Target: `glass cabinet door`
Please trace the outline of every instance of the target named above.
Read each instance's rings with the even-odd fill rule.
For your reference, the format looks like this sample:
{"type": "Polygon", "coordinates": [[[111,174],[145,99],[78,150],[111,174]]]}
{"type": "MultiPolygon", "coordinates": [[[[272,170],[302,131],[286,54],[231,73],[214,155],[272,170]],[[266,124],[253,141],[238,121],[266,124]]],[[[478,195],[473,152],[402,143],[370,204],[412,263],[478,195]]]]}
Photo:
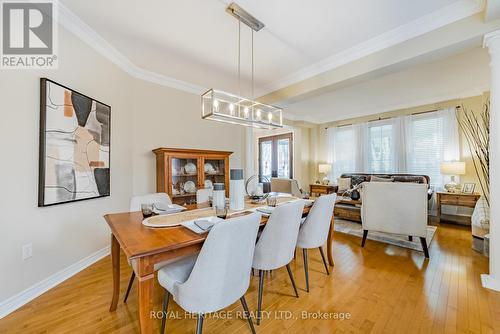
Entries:
{"type": "Polygon", "coordinates": [[[177,158],[173,157],[171,160],[172,190],[172,199],[175,204],[192,204],[196,202],[196,193],[198,186],[198,159],[194,158],[177,158]]]}
{"type": "Polygon", "coordinates": [[[225,183],[226,178],[225,171],[225,163],[224,159],[204,159],[204,188],[213,189],[213,183],[224,183],[225,185],[225,189],[228,189],[229,185],[226,184],[225,183]]]}

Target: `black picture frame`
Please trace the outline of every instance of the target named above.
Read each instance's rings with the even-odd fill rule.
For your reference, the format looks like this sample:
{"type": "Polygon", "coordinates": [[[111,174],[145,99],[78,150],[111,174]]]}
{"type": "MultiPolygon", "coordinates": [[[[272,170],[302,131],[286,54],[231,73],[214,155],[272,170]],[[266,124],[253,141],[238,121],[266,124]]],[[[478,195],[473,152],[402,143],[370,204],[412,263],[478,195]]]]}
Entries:
{"type": "MultiPolygon", "coordinates": [[[[72,89],[66,86],[47,78],[40,78],[40,116],[39,139],[39,159],[38,192],[38,207],[44,207],[93,199],[107,197],[111,195],[111,106],[72,89]],[[106,168],[106,160],[104,163],[105,169],[100,166],[94,166],[92,175],[89,172],[89,180],[91,175],[93,176],[97,190],[97,194],[93,196],[87,196],[76,199],[77,190],[76,177],[75,180],[75,189],[72,191],[58,185],[54,185],[50,187],[61,189],[69,193],[72,193],[75,198],[65,200],[47,201],[46,190],[50,186],[46,185],[47,165],[47,123],[48,119],[47,114],[48,101],[46,92],[50,92],[50,85],[56,86],[71,93],[71,107],[75,115],[78,114],[73,104],[73,96],[88,103],[90,100],[90,112],[87,114],[86,123],[92,111],[97,114],[97,106],[99,106],[99,112],[103,119],[108,118],[101,125],[108,128],[105,132],[101,127],[101,142],[103,137],[105,137],[108,145],[98,145],[99,152],[106,152],[100,147],[107,147],[107,166],[106,168]],[[98,176],[100,177],[96,178],[96,170],[99,170],[98,176]],[[91,110],[95,104],[96,110],[91,110]]],[[[81,128],[85,130],[85,126],[80,126],[80,118],[77,126],[73,132],[74,135],[81,128]]],[[[63,109],[68,106],[65,101],[62,105],[57,105],[53,110],[62,107],[63,109]]],[[[68,133],[63,131],[49,130],[49,132],[58,132],[63,135],[68,133]]],[[[66,162],[70,166],[72,162],[69,160],[60,160],[66,162]]],[[[89,161],[89,166],[84,166],[92,170],[91,161],[89,161]]],[[[99,164],[103,161],[97,161],[99,164]]]]}

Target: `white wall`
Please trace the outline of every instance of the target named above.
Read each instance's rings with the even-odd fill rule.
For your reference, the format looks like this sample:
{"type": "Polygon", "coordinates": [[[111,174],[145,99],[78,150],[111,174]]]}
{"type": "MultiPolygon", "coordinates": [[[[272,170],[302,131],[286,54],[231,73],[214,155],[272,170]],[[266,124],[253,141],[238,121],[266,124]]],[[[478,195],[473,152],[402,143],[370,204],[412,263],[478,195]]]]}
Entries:
{"type": "Polygon", "coordinates": [[[189,148],[202,148],[233,151],[230,162],[231,167],[241,167],[244,154],[244,128],[200,119],[200,96],[133,79],[66,30],[59,28],[59,69],[45,71],[23,70],[0,71],[0,94],[2,121],[0,121],[1,154],[0,173],[1,177],[0,204],[0,267],[4,268],[0,277],[0,310],[3,302],[84,258],[109,246],[110,231],[102,216],[106,213],[128,210],[130,197],[134,194],[140,194],[155,191],[155,173],[154,154],[150,151],[158,146],[189,148]],[[111,197],[96,199],[41,208],[37,208],[38,180],[38,154],[40,77],[47,77],[112,106],[111,145],[111,197]],[[33,258],[22,261],[22,244],[33,243],[33,258]]]}

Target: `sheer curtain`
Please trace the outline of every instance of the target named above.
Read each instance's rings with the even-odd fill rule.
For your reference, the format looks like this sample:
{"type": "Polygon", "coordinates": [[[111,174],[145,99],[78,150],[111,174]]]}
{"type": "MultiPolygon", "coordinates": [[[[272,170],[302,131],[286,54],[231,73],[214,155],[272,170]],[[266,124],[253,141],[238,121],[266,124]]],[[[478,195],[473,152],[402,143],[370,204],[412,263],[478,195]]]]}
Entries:
{"type": "Polygon", "coordinates": [[[446,161],[460,160],[458,126],[454,107],[433,112],[397,117],[386,120],[363,123],[347,126],[331,128],[327,129],[329,153],[328,160],[333,166],[330,178],[334,183],[341,174],[346,172],[401,173],[424,174],[430,177],[432,185],[439,188],[447,182],[447,177],[440,174],[440,162],[446,161]]]}
{"type": "Polygon", "coordinates": [[[328,146],[328,163],[332,164],[332,170],[329,177],[335,183],[337,179],[342,173],[349,172],[363,171],[362,162],[363,141],[361,133],[361,128],[359,124],[346,126],[327,128],[328,146]]]}
{"type": "Polygon", "coordinates": [[[455,108],[450,108],[431,113],[407,116],[406,119],[406,135],[407,147],[406,151],[407,171],[411,173],[428,175],[431,179],[431,184],[437,187],[441,187],[448,181],[440,172],[440,163],[443,161],[456,161],[460,159],[459,150],[459,142],[458,125],[455,114],[455,108]]]}

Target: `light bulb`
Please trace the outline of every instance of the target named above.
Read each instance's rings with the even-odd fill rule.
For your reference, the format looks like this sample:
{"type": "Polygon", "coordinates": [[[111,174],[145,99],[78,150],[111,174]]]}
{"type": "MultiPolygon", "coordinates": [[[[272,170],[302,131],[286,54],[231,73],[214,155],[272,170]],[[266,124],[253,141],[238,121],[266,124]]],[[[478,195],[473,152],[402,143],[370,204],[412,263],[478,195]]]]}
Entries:
{"type": "Polygon", "coordinates": [[[234,109],[234,104],[231,103],[229,106],[230,114],[233,115],[234,109]]]}
{"type": "Polygon", "coordinates": [[[271,122],[273,117],[273,116],[271,112],[268,113],[268,118],[269,122],[271,122]]]}
{"type": "Polygon", "coordinates": [[[247,118],[249,113],[249,111],[248,107],[245,107],[244,110],[244,117],[247,118]]]}
{"type": "Polygon", "coordinates": [[[259,109],[256,110],[256,115],[257,119],[259,119],[260,121],[261,115],[261,110],[259,109]]]}
{"type": "Polygon", "coordinates": [[[217,109],[219,105],[219,102],[216,98],[213,102],[214,109],[215,107],[217,109]]]}

